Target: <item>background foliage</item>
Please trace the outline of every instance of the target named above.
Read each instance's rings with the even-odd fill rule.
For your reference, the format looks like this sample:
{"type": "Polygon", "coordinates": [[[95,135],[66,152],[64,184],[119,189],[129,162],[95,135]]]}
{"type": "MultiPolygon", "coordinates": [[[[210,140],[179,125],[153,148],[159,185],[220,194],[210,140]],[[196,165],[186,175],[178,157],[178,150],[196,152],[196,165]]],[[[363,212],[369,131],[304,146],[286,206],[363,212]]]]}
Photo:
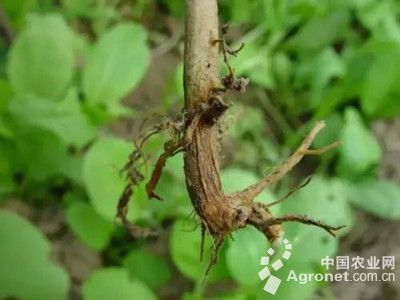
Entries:
{"type": "MultiPolygon", "coordinates": [[[[129,208],[129,219],[143,225],[159,228],[164,232],[158,241],[135,240],[115,221],[116,205],[125,182],[119,173],[133,147],[132,136],[116,129],[115,124],[136,124],[155,113],[164,114],[177,112],[183,104],[181,53],[184,6],[181,0],[100,1],[96,0],[5,0],[1,2],[0,80],[0,204],[5,209],[0,212],[0,297],[13,296],[23,299],[59,299],[81,296],[85,299],[155,299],[165,297],[168,285],[179,291],[171,296],[186,299],[262,299],[266,297],[258,281],[259,259],[269,246],[265,238],[253,228],[240,229],[226,245],[204,288],[201,283],[209,255],[207,250],[204,262],[199,261],[200,232],[190,215],[192,209],[184,184],[182,157],[178,155],[169,161],[157,192],[167,200],[163,202],[148,201],[142,185],[138,187],[129,208]],[[50,209],[61,212],[64,231],[72,232],[74,238],[91,250],[101,261],[82,278],[77,279],[66,263],[48,256],[59,237],[47,234],[37,216],[50,209]],[[153,72],[149,65],[158,55],[175,69],[163,80],[162,97],[153,101],[143,98],[133,103],[143,79],[153,72]],[[16,198],[21,206],[35,210],[35,217],[15,208],[16,198]]],[[[235,191],[252,183],[288,156],[316,120],[325,119],[328,127],[315,142],[316,147],[341,139],[342,146],[319,159],[311,159],[273,190],[266,190],[257,201],[268,202],[281,196],[306,175],[314,173],[311,183],[274,211],[278,215],[289,213],[306,214],[334,225],[348,224],[342,235],[349,234],[355,221],[354,208],[382,218],[400,220],[400,186],[396,183],[378,176],[378,166],[383,157],[381,146],[369,128],[371,122],[400,116],[400,5],[399,1],[357,0],[342,1],[284,0],[225,1],[220,0],[221,21],[231,23],[230,37],[234,45],[244,40],[246,47],[232,62],[238,75],[250,77],[251,87],[246,96],[230,95],[235,107],[226,120],[226,154],[222,175],[226,191],[235,191]]],[[[311,272],[323,257],[337,253],[339,242],[317,228],[288,223],[285,227],[287,236],[294,244],[293,256],[282,272],[293,269],[311,272]]],[[[318,290],[327,288],[315,283],[304,285],[288,282],[273,299],[309,299],[318,290]]],[[[159,136],[146,147],[155,159],[164,142],[159,136]]],[[[220,72],[226,72],[222,63],[220,72]]],[[[206,249],[212,244],[208,239],[206,249]]]]}

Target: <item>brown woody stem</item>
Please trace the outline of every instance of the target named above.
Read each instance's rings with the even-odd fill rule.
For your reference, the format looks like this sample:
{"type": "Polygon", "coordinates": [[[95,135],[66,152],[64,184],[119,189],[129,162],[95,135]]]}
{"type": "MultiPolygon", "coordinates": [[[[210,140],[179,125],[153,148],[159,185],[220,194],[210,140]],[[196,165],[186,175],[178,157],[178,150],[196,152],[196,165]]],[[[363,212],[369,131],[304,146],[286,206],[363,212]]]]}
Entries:
{"type": "Polygon", "coordinates": [[[184,69],[185,109],[191,110],[198,102],[206,102],[210,97],[210,87],[214,86],[218,86],[219,81],[218,76],[218,45],[211,41],[218,39],[218,8],[216,0],[186,0],[185,42],[184,69]]]}

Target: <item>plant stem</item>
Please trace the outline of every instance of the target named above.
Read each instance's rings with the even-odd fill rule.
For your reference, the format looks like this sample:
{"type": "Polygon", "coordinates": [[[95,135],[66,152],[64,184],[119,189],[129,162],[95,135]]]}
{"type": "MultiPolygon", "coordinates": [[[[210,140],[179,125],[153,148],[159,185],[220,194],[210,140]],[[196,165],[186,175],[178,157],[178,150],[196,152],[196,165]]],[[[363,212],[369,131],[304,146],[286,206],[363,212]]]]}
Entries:
{"type": "Polygon", "coordinates": [[[185,108],[189,110],[194,107],[195,103],[208,101],[210,94],[210,87],[218,86],[219,82],[218,77],[218,43],[213,42],[219,38],[218,29],[218,8],[216,0],[186,0],[185,42],[184,67],[185,108]]]}

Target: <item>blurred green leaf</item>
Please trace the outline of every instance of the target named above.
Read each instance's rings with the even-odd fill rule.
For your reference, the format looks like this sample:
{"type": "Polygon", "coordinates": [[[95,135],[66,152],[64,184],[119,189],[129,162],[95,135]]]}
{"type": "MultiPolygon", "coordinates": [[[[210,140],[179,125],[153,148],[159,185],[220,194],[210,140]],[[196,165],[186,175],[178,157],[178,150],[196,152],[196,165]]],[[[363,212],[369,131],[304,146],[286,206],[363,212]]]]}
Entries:
{"type": "MultiPolygon", "coordinates": [[[[195,225],[194,220],[186,218],[176,220],[173,226],[169,246],[172,259],[179,270],[186,276],[197,282],[202,281],[210,259],[210,251],[212,243],[210,236],[207,235],[204,244],[204,254],[203,259],[200,263],[200,249],[201,235],[199,227],[195,225]]],[[[222,248],[219,254],[219,258],[217,264],[213,266],[207,278],[207,281],[212,282],[228,277],[224,255],[224,248],[222,248]]]]}
{"type": "Polygon", "coordinates": [[[258,272],[260,271],[260,257],[266,255],[269,244],[265,236],[254,228],[248,226],[232,234],[234,240],[229,242],[229,245],[226,256],[227,266],[231,275],[235,280],[237,282],[244,286],[256,286],[259,282],[258,272]]]}
{"type": "Polygon", "coordinates": [[[104,249],[107,245],[111,237],[114,227],[112,223],[107,221],[94,210],[89,204],[82,202],[78,202],[71,205],[67,210],[67,220],[70,227],[75,234],[85,243],[92,248],[96,250],[100,250],[104,249]]]}
{"type": "Polygon", "coordinates": [[[343,83],[339,86],[341,89],[341,97],[346,98],[343,100],[354,98],[359,96],[364,88],[365,82],[365,77],[373,61],[374,57],[374,53],[363,47],[359,48],[355,48],[349,47],[349,48],[344,56],[344,60],[346,65],[346,71],[344,76],[343,83]]]}
{"type": "MultiPolygon", "coordinates": [[[[339,140],[339,136],[343,125],[343,116],[339,113],[335,112],[325,117],[324,121],[326,125],[324,129],[318,134],[313,143],[315,148],[320,148],[338,140],[339,140]]],[[[337,153],[339,147],[331,150],[326,154],[322,155],[322,159],[329,154],[337,153]]]]}
{"type": "Polygon", "coordinates": [[[33,9],[37,6],[37,0],[2,0],[2,6],[4,9],[11,22],[13,29],[14,27],[17,31],[21,29],[25,23],[28,12],[33,9]]]}
{"type": "Polygon", "coordinates": [[[69,155],[67,147],[59,138],[52,133],[48,131],[33,127],[21,130],[16,138],[16,142],[18,153],[27,165],[28,169],[27,172],[29,178],[41,181],[55,175],[64,175],[78,182],[81,180],[81,162],[80,158],[69,155]]]}
{"type": "Polygon", "coordinates": [[[0,136],[7,138],[12,138],[13,134],[12,129],[11,130],[9,123],[8,125],[6,113],[8,106],[9,102],[11,99],[13,94],[11,85],[7,80],[0,78],[0,136]]]}
{"type": "Polygon", "coordinates": [[[291,79],[290,76],[294,69],[294,67],[286,52],[281,51],[283,52],[280,52],[274,53],[272,64],[272,67],[274,72],[274,76],[277,80],[279,82],[287,83],[291,79]]]}
{"type": "Polygon", "coordinates": [[[400,186],[397,184],[387,180],[377,179],[369,179],[359,182],[347,182],[347,189],[350,202],[359,208],[364,210],[371,214],[382,218],[395,219],[400,219],[400,186]]]}
{"type": "Polygon", "coordinates": [[[252,82],[264,87],[268,88],[272,88],[275,84],[272,71],[272,61],[271,54],[268,49],[264,46],[260,46],[255,40],[250,40],[246,42],[245,48],[239,52],[240,54],[230,60],[231,64],[235,71],[238,76],[248,76],[252,82]]]}
{"type": "Polygon", "coordinates": [[[95,136],[95,128],[91,125],[82,111],[77,97],[76,90],[71,90],[65,99],[60,102],[55,102],[47,99],[36,97],[32,95],[21,95],[14,97],[10,104],[10,111],[12,115],[20,125],[25,124],[28,126],[36,126],[51,131],[66,143],[81,146],[82,146],[95,136]]]}
{"type": "Polygon", "coordinates": [[[91,4],[94,2],[90,0],[64,0],[63,2],[65,11],[66,11],[68,15],[75,16],[81,16],[85,17],[89,16],[91,11],[91,10],[95,8],[89,4],[91,4]]]}
{"type": "Polygon", "coordinates": [[[382,117],[395,116],[400,114],[400,45],[392,43],[383,43],[377,45],[376,53],[372,62],[366,74],[361,95],[361,99],[362,109],[369,115],[375,117],[382,117]]]}
{"type": "Polygon", "coordinates": [[[6,121],[4,117],[3,117],[0,112],[0,137],[11,138],[12,138],[13,135],[12,131],[6,121]]]}
{"type": "MultiPolygon", "coordinates": [[[[308,262],[302,262],[298,260],[291,261],[291,257],[287,263],[286,261],[284,265],[277,273],[272,270],[272,274],[273,274],[282,280],[281,286],[279,288],[273,298],[275,300],[283,300],[290,299],[303,300],[307,300],[312,299],[315,292],[319,288],[319,283],[313,280],[305,284],[301,284],[293,280],[287,281],[290,271],[294,270],[298,278],[300,273],[316,273],[315,267],[312,263],[308,262]]],[[[265,299],[268,294],[263,290],[262,286],[257,289],[256,294],[256,299],[258,300],[265,299]]],[[[303,252],[299,246],[293,246],[293,252],[297,250],[298,255],[301,255],[303,252]]],[[[262,266],[257,270],[260,271],[262,266]]],[[[292,256],[296,255],[294,252],[292,256]]]]}
{"type": "Polygon", "coordinates": [[[69,279],[67,273],[49,260],[50,248],[49,243],[41,232],[24,219],[11,212],[4,211],[0,211],[0,298],[5,299],[12,297],[29,300],[54,299],[65,299],[69,286],[69,279]]]}
{"type": "Polygon", "coordinates": [[[0,201],[5,196],[15,191],[17,185],[14,179],[15,174],[18,170],[18,164],[21,163],[16,154],[16,149],[15,144],[5,140],[0,139],[0,179],[1,177],[0,186],[0,201]]]}
{"type": "Polygon", "coordinates": [[[13,94],[11,84],[7,80],[0,78],[0,112],[4,112],[6,109],[8,104],[11,99],[13,94]]]}
{"type": "Polygon", "coordinates": [[[332,48],[326,48],[320,52],[317,56],[314,56],[309,59],[304,61],[297,69],[298,84],[304,85],[310,88],[310,108],[316,108],[321,103],[323,94],[328,85],[333,78],[339,78],[343,76],[345,70],[345,66],[340,57],[332,48]]]}
{"type": "MultiPolygon", "coordinates": [[[[124,178],[119,172],[128,160],[128,156],[133,151],[134,146],[124,140],[114,137],[108,136],[104,136],[97,141],[90,149],[87,153],[84,161],[83,170],[84,181],[89,195],[90,201],[93,206],[98,213],[109,221],[114,221],[117,210],[117,204],[120,196],[125,186],[126,182],[124,178]]],[[[143,187],[137,187],[134,191],[133,201],[130,201],[128,217],[131,219],[137,219],[140,213],[140,208],[144,200],[147,200],[144,192],[143,187]]]]}
{"type": "MultiPolygon", "coordinates": [[[[333,226],[346,225],[346,228],[340,230],[338,233],[343,234],[351,229],[354,221],[351,209],[346,199],[346,191],[341,181],[334,179],[328,180],[319,176],[315,176],[307,186],[303,188],[280,205],[281,215],[290,214],[306,215],[315,220],[319,220],[325,223],[333,226]]],[[[334,238],[322,229],[314,226],[297,223],[286,223],[284,225],[286,232],[285,236],[293,243],[293,252],[297,251],[301,251],[301,255],[292,257],[291,261],[295,261],[297,256],[301,262],[308,262],[312,261],[317,262],[323,257],[334,254],[337,248],[338,240],[334,238]]]]}
{"type": "MultiPolygon", "coordinates": [[[[273,140],[266,138],[269,133],[265,126],[265,121],[263,112],[259,109],[248,106],[235,105],[232,109],[232,114],[231,119],[227,119],[228,125],[228,134],[234,138],[235,145],[234,160],[237,163],[264,171],[263,168],[270,167],[271,165],[279,162],[278,146],[273,140]]],[[[260,99],[262,102],[264,99],[260,99]]]]}
{"type": "Polygon", "coordinates": [[[150,288],[156,289],[162,286],[169,280],[171,276],[171,272],[170,268],[166,262],[163,258],[157,255],[147,251],[141,250],[131,251],[127,256],[124,261],[124,265],[133,279],[136,278],[142,281],[147,284],[150,288]]]}
{"type": "Polygon", "coordinates": [[[119,268],[103,268],[95,271],[87,281],[83,284],[83,299],[88,300],[106,300],[113,299],[124,300],[141,299],[156,300],[157,298],[147,286],[138,280],[130,280],[128,273],[125,269],[119,268]]]}
{"type": "Polygon", "coordinates": [[[161,2],[165,4],[168,8],[171,15],[178,18],[183,18],[184,16],[185,8],[185,4],[183,1],[179,0],[161,0],[161,2]]]}
{"type": "Polygon", "coordinates": [[[74,58],[72,42],[72,33],[65,23],[61,16],[56,14],[40,15],[34,15],[31,16],[27,27],[17,38],[12,47],[9,59],[8,68],[11,84],[17,93],[26,94],[30,94],[51,100],[58,100],[63,97],[73,75],[74,67],[74,58]]]}
{"type": "Polygon", "coordinates": [[[147,37],[146,32],[141,26],[134,23],[120,23],[102,35],[88,56],[87,61],[83,70],[83,88],[86,96],[91,103],[108,105],[118,101],[137,85],[142,78],[149,64],[150,58],[149,51],[146,42],[147,37]]]}
{"type": "MultiPolygon", "coordinates": [[[[223,185],[225,193],[231,193],[239,191],[247,187],[252,184],[257,183],[260,179],[253,173],[249,171],[243,169],[235,168],[226,168],[221,173],[221,178],[223,185]]],[[[255,198],[256,202],[260,202],[265,203],[272,202],[276,200],[274,195],[266,188],[262,193],[255,198]]]]}
{"type": "Polygon", "coordinates": [[[375,137],[368,130],[361,117],[355,109],[351,108],[347,108],[345,112],[344,121],[344,125],[340,135],[340,139],[342,143],[339,149],[340,155],[340,159],[338,167],[339,172],[345,174],[363,174],[378,163],[381,157],[381,150],[375,137]]]}
{"type": "Polygon", "coordinates": [[[105,2],[101,3],[97,2],[94,8],[88,10],[89,17],[92,20],[93,28],[96,34],[100,36],[112,25],[121,23],[121,17],[117,7],[110,2],[105,2]]]}
{"type": "Polygon", "coordinates": [[[349,21],[349,11],[336,10],[327,15],[321,16],[317,16],[313,18],[300,28],[299,32],[288,41],[287,45],[292,49],[299,52],[303,51],[304,52],[316,51],[324,48],[338,40],[343,34],[349,21]]]}
{"type": "Polygon", "coordinates": [[[234,291],[236,292],[231,292],[221,295],[215,296],[217,297],[211,297],[207,299],[211,300],[246,300],[248,299],[245,293],[242,293],[238,291],[234,291]]]}
{"type": "Polygon", "coordinates": [[[400,27],[398,21],[398,3],[395,1],[369,1],[371,2],[375,2],[374,4],[370,3],[359,9],[357,14],[362,24],[371,31],[373,37],[379,40],[389,40],[394,42],[400,45],[400,27]]]}
{"type": "Polygon", "coordinates": [[[226,4],[228,10],[230,14],[229,18],[230,22],[237,23],[255,23],[261,21],[264,16],[264,1],[250,1],[232,0],[228,0],[226,4]]]}

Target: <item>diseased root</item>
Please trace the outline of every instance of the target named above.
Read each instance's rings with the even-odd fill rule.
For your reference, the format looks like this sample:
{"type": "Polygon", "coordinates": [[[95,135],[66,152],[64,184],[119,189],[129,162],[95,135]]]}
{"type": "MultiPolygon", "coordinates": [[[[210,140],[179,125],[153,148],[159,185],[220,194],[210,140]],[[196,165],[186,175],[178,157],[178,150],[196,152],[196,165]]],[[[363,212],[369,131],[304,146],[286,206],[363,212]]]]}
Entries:
{"type": "MultiPolygon", "coordinates": [[[[274,217],[270,211],[270,207],[286,200],[289,196],[309,183],[310,179],[298,186],[281,199],[268,204],[254,202],[255,198],[268,186],[280,180],[300,162],[305,155],[319,155],[337,146],[336,142],[319,149],[309,149],[316,136],[325,125],[318,121],[293,154],[269,175],[241,191],[228,195],[224,193],[220,178],[215,135],[215,127],[230,105],[224,102],[223,97],[228,90],[244,91],[248,83],[248,79],[236,78],[233,69],[229,63],[228,55],[235,55],[242,49],[243,45],[235,50],[230,49],[225,42],[226,26],[222,30],[222,40],[218,36],[208,35],[210,31],[206,30],[201,40],[202,46],[192,40],[185,45],[189,47],[195,45],[201,49],[196,49],[197,58],[192,50],[185,50],[185,97],[187,111],[182,121],[165,127],[161,126],[155,128],[142,138],[135,152],[131,154],[129,161],[123,169],[129,182],[119,200],[117,215],[133,234],[138,234],[139,229],[126,221],[127,204],[132,195],[134,186],[140,183],[144,178],[139,171],[139,160],[145,160],[142,150],[143,143],[151,136],[167,128],[171,128],[172,138],[164,144],[164,151],[159,157],[149,180],[146,185],[146,191],[149,198],[163,199],[155,191],[165,165],[168,158],[183,151],[184,155],[186,184],[188,192],[195,210],[200,219],[201,231],[201,239],[200,260],[203,256],[204,240],[206,232],[211,235],[214,243],[211,252],[211,258],[203,282],[211,268],[217,261],[219,252],[224,242],[225,237],[248,225],[252,225],[266,236],[269,241],[273,243],[280,238],[283,232],[282,223],[287,222],[298,222],[319,227],[323,229],[333,236],[344,226],[331,226],[305,216],[289,215],[274,217]],[[218,87],[216,53],[215,43],[221,45],[222,53],[229,72],[222,80],[223,87],[218,87]],[[209,49],[211,54],[204,59],[200,53],[205,49],[209,49]],[[210,72],[213,78],[208,81],[210,72]],[[210,57],[214,58],[210,64],[210,57]]],[[[198,9],[196,14],[190,14],[191,21],[202,22],[203,18],[198,18],[199,14],[208,12],[216,7],[216,1],[188,1],[187,4],[194,9],[198,9]]],[[[189,27],[194,25],[188,22],[189,27]]]]}

